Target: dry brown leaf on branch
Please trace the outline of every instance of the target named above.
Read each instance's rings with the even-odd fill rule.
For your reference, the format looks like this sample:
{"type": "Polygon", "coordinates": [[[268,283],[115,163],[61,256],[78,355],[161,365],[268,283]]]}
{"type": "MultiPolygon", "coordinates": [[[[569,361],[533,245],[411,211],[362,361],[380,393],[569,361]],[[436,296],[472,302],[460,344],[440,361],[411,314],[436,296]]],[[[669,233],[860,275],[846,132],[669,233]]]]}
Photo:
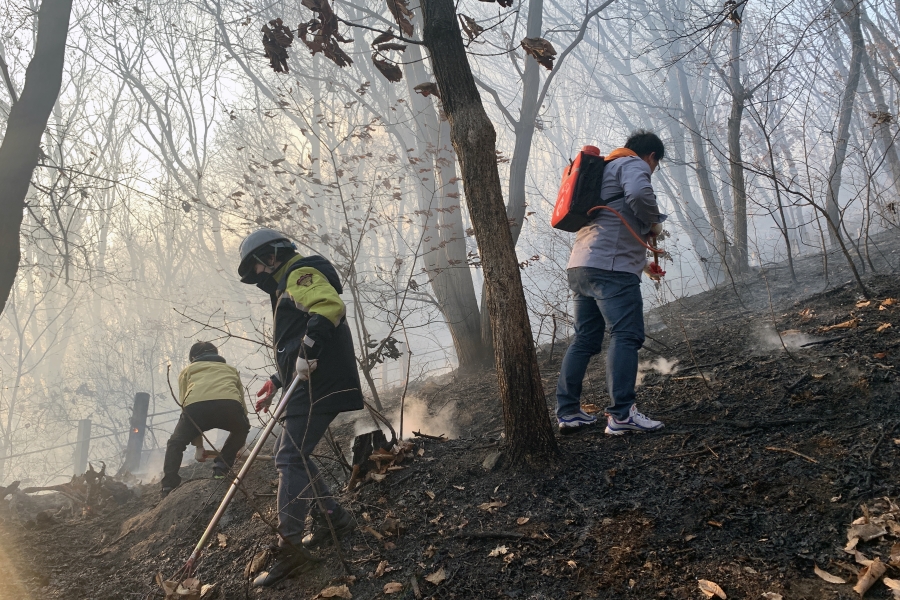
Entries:
{"type": "Polygon", "coordinates": [[[830,583],[839,584],[843,584],[847,582],[842,578],[831,574],[821,569],[816,565],[814,565],[814,573],[819,577],[825,581],[830,583]]]}
{"type": "Polygon", "coordinates": [[[412,36],[414,32],[414,28],[410,20],[414,16],[408,7],[408,0],[386,0],[388,7],[398,24],[402,32],[407,36],[412,36]]]}
{"type": "Polygon", "coordinates": [[[263,34],[262,42],[265,51],[265,55],[270,61],[270,66],[277,72],[290,72],[287,63],[288,57],[287,48],[291,46],[294,36],[290,28],[284,25],[280,17],[270,21],[268,25],[263,25],[261,30],[263,34]]]}
{"type": "Polygon", "coordinates": [[[484,31],[484,28],[479,25],[475,20],[461,13],[458,15],[463,31],[466,33],[470,40],[473,40],[484,31]]]}
{"type": "Polygon", "coordinates": [[[322,590],[315,598],[333,598],[352,599],[352,594],[346,584],[338,586],[331,586],[322,590]]]}
{"type": "Polygon", "coordinates": [[[394,50],[402,52],[407,48],[407,44],[393,43],[382,43],[377,46],[378,51],[389,51],[394,50]]]}
{"type": "Polygon", "coordinates": [[[520,43],[522,47],[528,55],[533,57],[540,64],[549,70],[552,70],[554,61],[557,53],[555,49],[551,43],[545,39],[541,38],[529,38],[527,37],[522,39],[520,43]]]}
{"type": "Polygon", "coordinates": [[[386,79],[391,82],[398,82],[402,80],[402,70],[396,65],[380,59],[376,58],[377,54],[373,54],[372,57],[373,64],[386,79]]]}
{"type": "Polygon", "coordinates": [[[853,590],[862,596],[884,575],[888,566],[881,562],[877,557],[872,563],[860,571],[859,579],[853,590]]]}
{"type": "Polygon", "coordinates": [[[715,596],[724,600],[728,597],[727,596],[720,586],[714,582],[702,579],[698,579],[698,585],[700,590],[707,598],[711,598],[715,596]]]}
{"type": "Polygon", "coordinates": [[[447,577],[444,567],[441,567],[439,570],[427,576],[425,576],[425,580],[435,585],[438,585],[445,581],[447,577]]]}
{"type": "Polygon", "coordinates": [[[396,582],[391,582],[384,585],[383,592],[385,594],[392,594],[400,592],[403,590],[403,584],[396,582]]]}
{"type": "Polygon", "coordinates": [[[440,98],[440,94],[436,83],[432,82],[426,82],[416,85],[414,88],[415,91],[425,97],[433,95],[440,98]]]}
{"type": "Polygon", "coordinates": [[[371,46],[375,47],[380,44],[387,42],[391,40],[395,37],[391,29],[387,31],[380,34],[371,42],[371,46]]]}
{"type": "Polygon", "coordinates": [[[860,323],[860,318],[854,318],[849,320],[835,325],[821,327],[821,332],[826,332],[838,329],[849,329],[858,327],[860,323]]]}

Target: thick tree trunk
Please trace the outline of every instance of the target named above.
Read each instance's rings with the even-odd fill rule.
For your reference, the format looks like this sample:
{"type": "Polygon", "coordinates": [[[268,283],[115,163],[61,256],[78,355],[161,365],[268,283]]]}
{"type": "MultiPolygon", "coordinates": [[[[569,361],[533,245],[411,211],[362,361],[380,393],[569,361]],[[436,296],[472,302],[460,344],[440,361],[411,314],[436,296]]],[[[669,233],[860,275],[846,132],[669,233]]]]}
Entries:
{"type": "Polygon", "coordinates": [[[864,47],[861,26],[859,7],[855,2],[849,6],[841,0],[835,3],[835,7],[841,12],[850,36],[851,46],[851,57],[846,84],[840,106],[837,133],[831,164],[829,169],[828,190],[826,201],[826,209],[829,219],[834,226],[829,228],[832,245],[836,247],[842,227],[842,216],[839,204],[839,195],[842,177],[842,170],[846,155],[849,139],[849,133],[855,97],[860,78],[864,47]]]}
{"type": "Polygon", "coordinates": [[[509,456],[512,465],[541,464],[558,455],[558,449],[548,415],[514,244],[509,228],[496,161],[496,132],[485,111],[466,56],[452,0],[424,0],[424,42],[429,51],[437,84],[442,92],[443,107],[450,124],[451,138],[460,163],[466,197],[479,249],[486,285],[486,302],[490,313],[495,350],[495,361],[504,413],[509,456]]]}
{"type": "Polygon", "coordinates": [[[4,138],[0,150],[0,313],[4,308],[15,280],[20,258],[20,229],[23,218],[23,210],[33,171],[38,163],[41,139],[61,86],[65,50],[72,0],[44,0],[38,13],[38,32],[34,55],[26,71],[26,81],[19,100],[12,105],[4,138]]]}

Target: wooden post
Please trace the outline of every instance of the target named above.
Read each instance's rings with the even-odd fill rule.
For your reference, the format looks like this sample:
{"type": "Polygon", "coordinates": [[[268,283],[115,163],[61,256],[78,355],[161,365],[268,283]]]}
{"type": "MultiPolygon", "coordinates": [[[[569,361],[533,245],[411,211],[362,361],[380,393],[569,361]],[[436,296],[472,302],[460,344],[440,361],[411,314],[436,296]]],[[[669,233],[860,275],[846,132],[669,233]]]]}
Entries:
{"type": "Polygon", "coordinates": [[[91,435],[91,419],[83,419],[78,421],[78,426],[77,439],[74,452],[74,475],[81,475],[86,472],[88,463],[90,435],[91,435]]]}
{"type": "Polygon", "coordinates": [[[138,392],[135,396],[132,416],[130,422],[131,426],[124,464],[121,470],[134,473],[140,466],[144,438],[146,430],[146,423],[149,407],[150,397],[148,393],[142,392],[138,392]]]}

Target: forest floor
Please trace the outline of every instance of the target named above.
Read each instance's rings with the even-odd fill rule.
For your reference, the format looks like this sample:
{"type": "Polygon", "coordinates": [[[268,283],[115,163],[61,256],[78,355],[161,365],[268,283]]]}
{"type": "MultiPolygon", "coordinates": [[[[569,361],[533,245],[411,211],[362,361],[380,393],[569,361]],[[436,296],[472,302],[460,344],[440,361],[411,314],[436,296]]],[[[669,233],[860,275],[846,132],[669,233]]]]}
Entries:
{"type": "MultiPolygon", "coordinates": [[[[858,599],[852,588],[866,558],[891,563],[886,577],[900,578],[900,508],[900,416],[900,244],[884,242],[875,261],[879,272],[863,275],[872,297],[866,302],[837,257],[832,257],[830,284],[822,277],[821,258],[798,261],[799,282],[792,281],[783,265],[752,273],[731,285],[659,307],[648,318],[650,336],[641,359],[677,361],[674,370],[646,368],[638,396],[638,408],[667,425],[659,434],[606,437],[602,428],[558,439],[561,457],[556,466],[536,471],[512,471],[501,458],[491,470],[484,460],[503,448],[501,412],[494,373],[429,380],[412,391],[434,410],[455,403],[458,438],[445,442],[417,439],[410,457],[384,478],[339,494],[360,526],[340,547],[318,550],[324,561],[312,571],[269,590],[249,589],[248,565],[274,538],[265,522],[274,520],[276,475],[272,461],[260,462],[226,515],[218,535],[205,550],[198,572],[204,583],[217,584],[207,598],[311,599],[327,588],[345,585],[353,598],[519,598],[525,600],[583,598],[705,598],[698,580],[714,581],[729,598],[858,599]],[[858,543],[855,554],[844,551],[852,521],[863,518],[879,536],[858,543]],[[815,566],[847,581],[831,584],[814,574],[815,566]]],[[[133,499],[87,517],[54,511],[66,505],[64,498],[15,496],[0,507],[0,598],[163,598],[154,580],[157,571],[171,577],[182,565],[226,488],[199,465],[188,472],[192,478],[160,502],[157,486],[135,486],[133,499]]],[[[601,413],[605,400],[604,355],[591,365],[584,399],[601,413]]],[[[540,353],[549,411],[563,347],[540,353]]],[[[338,440],[348,449],[355,425],[337,427],[338,440]]],[[[891,598],[889,587],[878,581],[865,597],[891,598]]]]}

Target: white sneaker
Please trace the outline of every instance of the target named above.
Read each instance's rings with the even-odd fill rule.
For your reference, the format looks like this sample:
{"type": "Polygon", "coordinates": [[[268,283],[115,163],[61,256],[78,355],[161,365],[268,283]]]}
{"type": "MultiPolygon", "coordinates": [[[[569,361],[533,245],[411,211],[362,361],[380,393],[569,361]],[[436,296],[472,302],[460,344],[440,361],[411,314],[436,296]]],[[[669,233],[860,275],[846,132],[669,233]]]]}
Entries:
{"type": "Polygon", "coordinates": [[[586,413],[580,409],[577,413],[563,417],[558,418],[559,430],[561,435],[568,435],[583,431],[587,428],[595,425],[597,421],[596,417],[586,413]]]}
{"type": "Polygon", "coordinates": [[[607,415],[607,426],[604,433],[611,435],[622,435],[627,432],[631,431],[640,433],[659,430],[664,427],[663,423],[651,419],[636,410],[636,405],[632,405],[628,417],[623,420],[619,420],[611,415],[607,415]]]}

